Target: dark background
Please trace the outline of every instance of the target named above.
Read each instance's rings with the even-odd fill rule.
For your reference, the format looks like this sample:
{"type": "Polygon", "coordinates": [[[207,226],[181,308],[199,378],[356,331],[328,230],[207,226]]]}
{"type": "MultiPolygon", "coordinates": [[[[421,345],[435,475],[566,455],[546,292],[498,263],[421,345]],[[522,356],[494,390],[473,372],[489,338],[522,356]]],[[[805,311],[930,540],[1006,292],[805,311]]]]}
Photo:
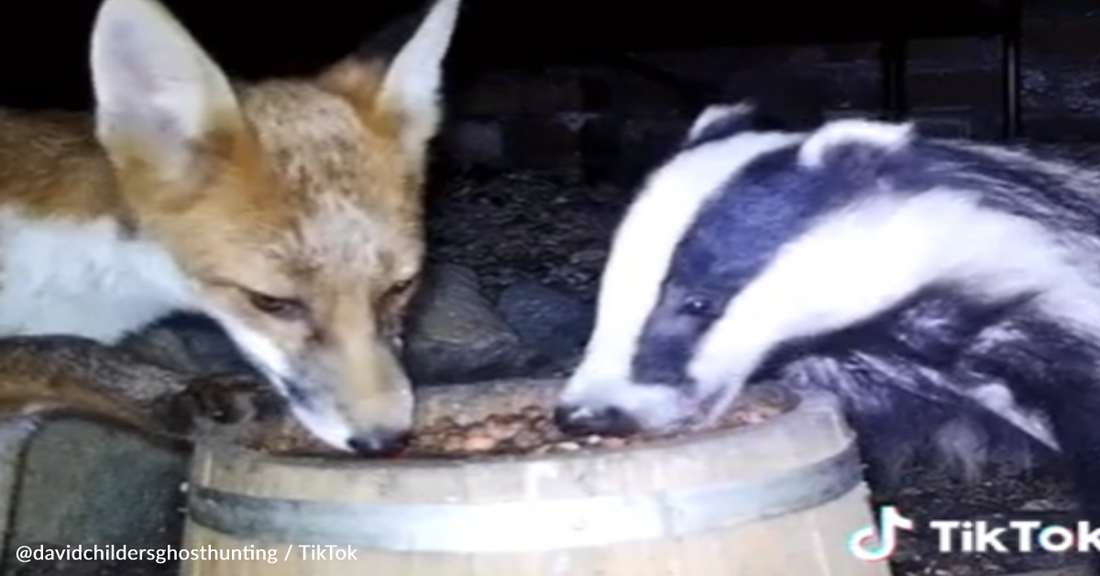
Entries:
{"type": "MultiPolygon", "coordinates": [[[[637,172],[625,164],[644,163],[682,130],[685,122],[705,103],[750,90],[762,82],[804,80],[812,84],[833,113],[880,112],[886,105],[882,41],[904,39],[903,111],[943,135],[1000,138],[1004,130],[1003,50],[998,32],[1004,29],[999,0],[927,0],[923,2],[707,2],[700,0],[636,3],[569,0],[465,0],[448,65],[448,96],[452,111],[446,137],[448,154],[462,162],[500,167],[557,168],[576,166],[612,174],[637,172]],[[619,158],[624,148],[632,149],[631,160],[619,158]]],[[[424,3],[408,0],[276,2],[254,3],[199,0],[172,0],[166,4],[231,75],[248,78],[311,73],[349,52],[394,18],[423,9],[424,3]]],[[[1035,139],[1079,140],[1100,138],[1100,30],[1096,2],[1081,0],[1027,0],[1017,24],[1020,29],[1020,133],[1035,139]]],[[[0,105],[28,108],[85,108],[89,107],[88,42],[98,0],[57,0],[7,4],[0,12],[0,105]]]]}

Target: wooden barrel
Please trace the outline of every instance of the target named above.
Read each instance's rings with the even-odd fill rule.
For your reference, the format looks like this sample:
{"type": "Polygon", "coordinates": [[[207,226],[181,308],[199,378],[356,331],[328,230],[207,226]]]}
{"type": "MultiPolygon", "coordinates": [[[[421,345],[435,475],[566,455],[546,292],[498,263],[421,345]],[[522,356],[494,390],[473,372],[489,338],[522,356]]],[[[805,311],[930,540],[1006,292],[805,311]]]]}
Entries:
{"type": "MultiPolygon", "coordinates": [[[[276,457],[247,450],[217,434],[200,442],[193,460],[184,548],[207,557],[183,561],[184,576],[347,576],[366,574],[381,576],[824,576],[886,576],[889,565],[856,560],[847,549],[849,535],[873,521],[853,436],[831,399],[805,396],[791,412],[760,424],[617,450],[463,460],[404,460],[366,461],[276,457]]],[[[479,420],[488,404],[499,413],[501,398],[511,398],[518,409],[536,397],[544,404],[552,402],[561,382],[531,381],[429,389],[420,398],[418,420],[448,412],[479,420]]]]}

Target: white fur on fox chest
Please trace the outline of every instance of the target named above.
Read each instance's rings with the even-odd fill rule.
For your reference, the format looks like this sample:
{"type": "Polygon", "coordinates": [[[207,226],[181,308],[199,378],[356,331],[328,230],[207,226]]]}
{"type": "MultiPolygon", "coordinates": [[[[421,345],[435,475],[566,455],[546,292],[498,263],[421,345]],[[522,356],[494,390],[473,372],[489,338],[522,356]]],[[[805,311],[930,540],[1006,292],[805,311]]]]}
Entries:
{"type": "Polygon", "coordinates": [[[168,254],[157,246],[146,241],[126,239],[116,221],[107,218],[91,221],[78,221],[31,219],[7,210],[0,212],[0,336],[56,334],[79,335],[111,344],[132,331],[187,305],[187,282],[168,254]]]}

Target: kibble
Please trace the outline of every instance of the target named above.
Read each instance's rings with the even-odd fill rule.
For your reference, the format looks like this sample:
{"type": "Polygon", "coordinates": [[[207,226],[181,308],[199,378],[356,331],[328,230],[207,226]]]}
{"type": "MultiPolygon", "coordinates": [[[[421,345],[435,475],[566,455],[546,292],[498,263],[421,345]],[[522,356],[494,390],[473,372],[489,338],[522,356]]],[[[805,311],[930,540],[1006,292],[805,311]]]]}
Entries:
{"type": "MultiPolygon", "coordinates": [[[[620,449],[654,440],[657,436],[608,437],[597,435],[575,438],[565,435],[554,425],[548,408],[529,404],[509,414],[493,414],[481,420],[462,423],[453,416],[441,416],[419,427],[406,448],[395,456],[409,458],[454,458],[511,455],[540,455],[573,453],[584,450],[620,449]]],[[[276,454],[358,457],[347,453],[340,453],[322,444],[289,418],[277,426],[267,428],[251,447],[276,454]]],[[[790,397],[772,394],[749,395],[732,408],[720,426],[726,428],[758,425],[790,409],[790,397]]]]}

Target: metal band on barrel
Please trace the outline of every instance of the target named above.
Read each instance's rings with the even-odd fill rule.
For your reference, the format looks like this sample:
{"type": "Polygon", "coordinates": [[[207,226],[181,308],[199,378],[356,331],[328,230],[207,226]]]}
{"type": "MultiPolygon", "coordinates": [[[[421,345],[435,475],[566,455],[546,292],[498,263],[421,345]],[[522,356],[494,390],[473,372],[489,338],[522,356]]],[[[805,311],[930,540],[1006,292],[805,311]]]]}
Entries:
{"type": "Polygon", "coordinates": [[[301,544],[332,544],[387,551],[470,553],[532,551],[602,546],[631,541],[657,540],[720,529],[815,507],[845,495],[862,482],[861,465],[854,445],[813,465],[762,479],[686,491],[670,491],[634,496],[602,496],[586,498],[482,504],[402,504],[321,502],[246,496],[193,485],[189,495],[190,521],[220,533],[244,540],[301,544]]]}

